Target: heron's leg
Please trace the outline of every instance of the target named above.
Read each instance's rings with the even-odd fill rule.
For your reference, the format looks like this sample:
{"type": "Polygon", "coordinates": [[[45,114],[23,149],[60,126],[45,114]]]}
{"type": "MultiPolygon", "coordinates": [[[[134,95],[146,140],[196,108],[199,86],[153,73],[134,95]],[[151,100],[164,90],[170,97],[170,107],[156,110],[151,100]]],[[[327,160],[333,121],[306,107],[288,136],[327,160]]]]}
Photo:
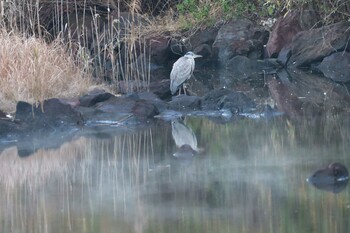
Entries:
{"type": "Polygon", "coordinates": [[[184,94],[187,95],[185,85],[183,85],[184,94]]]}

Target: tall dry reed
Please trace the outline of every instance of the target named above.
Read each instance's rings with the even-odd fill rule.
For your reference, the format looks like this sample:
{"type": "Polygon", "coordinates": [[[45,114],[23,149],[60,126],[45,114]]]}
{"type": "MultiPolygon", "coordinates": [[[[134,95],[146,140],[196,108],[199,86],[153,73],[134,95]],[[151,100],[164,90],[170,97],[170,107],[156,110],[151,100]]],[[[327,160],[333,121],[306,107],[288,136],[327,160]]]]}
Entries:
{"type": "Polygon", "coordinates": [[[59,41],[55,41],[49,44],[38,38],[21,36],[15,33],[10,33],[3,30],[0,33],[0,109],[10,112],[14,111],[17,101],[26,101],[32,103],[37,103],[48,98],[57,97],[72,97],[80,95],[88,90],[93,84],[91,77],[80,65],[76,63],[74,59],[66,53],[65,49],[59,41]]]}

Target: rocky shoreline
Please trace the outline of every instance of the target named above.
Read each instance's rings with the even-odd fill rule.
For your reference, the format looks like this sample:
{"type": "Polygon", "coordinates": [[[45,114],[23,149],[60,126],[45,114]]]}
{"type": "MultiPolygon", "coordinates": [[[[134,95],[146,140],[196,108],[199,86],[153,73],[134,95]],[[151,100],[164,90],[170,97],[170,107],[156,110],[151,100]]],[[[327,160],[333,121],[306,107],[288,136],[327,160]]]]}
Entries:
{"type": "Polygon", "coordinates": [[[148,92],[141,92],[116,96],[98,89],[78,99],[48,99],[37,107],[24,102],[18,102],[14,118],[7,118],[5,113],[0,112],[0,151],[12,145],[17,145],[20,156],[28,156],[37,148],[53,148],[81,133],[83,129],[101,126],[106,126],[131,132],[154,123],[159,118],[167,120],[183,116],[206,116],[221,122],[227,122],[234,116],[241,116],[245,114],[258,114],[267,118],[282,113],[291,120],[303,117],[316,117],[327,111],[338,112],[350,109],[350,97],[347,84],[350,79],[350,22],[343,22],[316,28],[310,11],[295,11],[277,20],[271,34],[263,27],[245,19],[233,20],[217,28],[213,27],[196,33],[187,40],[177,40],[168,36],[160,36],[153,39],[158,43],[152,43],[151,58],[151,84],[148,92]],[[171,96],[169,89],[169,74],[172,63],[184,52],[191,50],[204,56],[196,62],[195,78],[190,79],[189,95],[171,96]],[[28,150],[28,145],[37,145],[33,150],[28,150]],[[272,100],[275,106],[266,105],[272,100]]]}

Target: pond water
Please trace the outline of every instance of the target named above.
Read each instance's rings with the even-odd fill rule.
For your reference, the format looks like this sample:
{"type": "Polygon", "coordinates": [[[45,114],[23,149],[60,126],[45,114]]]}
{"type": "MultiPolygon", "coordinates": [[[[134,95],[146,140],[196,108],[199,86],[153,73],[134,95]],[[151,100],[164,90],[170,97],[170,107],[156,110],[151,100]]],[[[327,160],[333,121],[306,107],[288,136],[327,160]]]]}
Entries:
{"type": "Polygon", "coordinates": [[[0,153],[0,232],[52,233],[91,232],[160,232],[231,232],[249,233],[284,232],[323,232],[342,233],[350,231],[350,192],[348,187],[336,194],[317,189],[305,181],[316,170],[332,162],[338,162],[350,166],[350,117],[330,116],[321,119],[290,121],[281,116],[268,121],[245,118],[222,124],[203,118],[188,117],[182,121],[166,121],[158,120],[148,128],[132,133],[113,133],[113,129],[93,137],[82,136],[64,144],[60,148],[48,150],[40,149],[32,155],[24,158],[18,156],[16,147],[8,148],[0,153]]]}

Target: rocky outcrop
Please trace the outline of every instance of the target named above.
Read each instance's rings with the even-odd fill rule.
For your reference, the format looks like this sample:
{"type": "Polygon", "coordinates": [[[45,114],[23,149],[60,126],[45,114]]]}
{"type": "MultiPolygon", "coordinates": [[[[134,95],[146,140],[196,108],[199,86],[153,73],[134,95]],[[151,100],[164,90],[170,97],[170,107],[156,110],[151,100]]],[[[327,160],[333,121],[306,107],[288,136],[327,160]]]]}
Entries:
{"type": "Polygon", "coordinates": [[[84,122],[83,118],[80,113],[75,110],[70,104],[66,103],[59,99],[54,98],[46,100],[41,104],[37,106],[24,102],[20,101],[17,105],[16,109],[15,120],[21,123],[23,127],[27,127],[33,130],[43,131],[53,129],[62,129],[70,127],[82,126],[84,122]]]}
{"type": "Polygon", "coordinates": [[[241,55],[256,59],[262,58],[263,52],[263,47],[266,43],[268,38],[268,33],[263,27],[258,25],[247,19],[237,19],[239,20],[234,20],[222,26],[220,29],[213,45],[213,49],[215,56],[221,63],[225,63],[225,61],[232,58],[237,55],[241,55]]]}
{"type": "Polygon", "coordinates": [[[337,82],[346,82],[350,81],[350,53],[348,52],[336,52],[338,53],[334,53],[329,56],[324,58],[322,62],[317,66],[317,69],[321,71],[324,75],[324,76],[337,82]]]}
{"type": "Polygon", "coordinates": [[[307,10],[297,10],[289,12],[284,16],[278,18],[269,36],[268,42],[267,42],[266,47],[267,57],[277,57],[282,48],[290,44],[297,33],[306,30],[310,29],[316,25],[318,18],[315,13],[315,12],[307,10]]]}
{"type": "Polygon", "coordinates": [[[318,28],[300,32],[296,35],[291,43],[282,49],[279,59],[283,64],[292,67],[309,67],[313,63],[319,62],[326,57],[336,52],[342,52],[350,48],[349,44],[350,32],[350,22],[341,22],[319,28],[318,28]]]}

